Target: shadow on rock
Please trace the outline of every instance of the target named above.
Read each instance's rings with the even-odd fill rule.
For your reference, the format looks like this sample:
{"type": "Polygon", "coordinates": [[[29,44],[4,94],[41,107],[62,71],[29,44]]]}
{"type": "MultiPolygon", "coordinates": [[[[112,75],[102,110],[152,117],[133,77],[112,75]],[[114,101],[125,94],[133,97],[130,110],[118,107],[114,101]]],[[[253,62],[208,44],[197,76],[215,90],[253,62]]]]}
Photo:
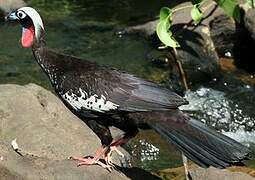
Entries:
{"type": "Polygon", "coordinates": [[[124,174],[129,178],[133,180],[144,180],[142,179],[151,180],[161,180],[161,178],[159,178],[159,177],[152,174],[140,168],[134,167],[130,168],[126,168],[118,166],[117,165],[116,169],[124,174]]]}

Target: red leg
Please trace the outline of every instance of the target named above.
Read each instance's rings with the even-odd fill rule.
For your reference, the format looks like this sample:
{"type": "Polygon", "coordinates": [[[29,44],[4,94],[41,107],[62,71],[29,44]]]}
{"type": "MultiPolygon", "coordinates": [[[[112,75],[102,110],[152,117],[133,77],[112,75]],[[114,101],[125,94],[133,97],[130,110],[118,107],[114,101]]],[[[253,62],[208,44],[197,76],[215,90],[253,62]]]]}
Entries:
{"type": "Polygon", "coordinates": [[[113,166],[112,160],[111,157],[113,151],[114,153],[114,151],[118,154],[123,158],[124,156],[125,155],[116,148],[123,144],[124,144],[129,140],[123,137],[122,137],[118,139],[117,140],[110,144],[109,149],[105,152],[104,157],[105,160],[107,164],[113,166]]]}

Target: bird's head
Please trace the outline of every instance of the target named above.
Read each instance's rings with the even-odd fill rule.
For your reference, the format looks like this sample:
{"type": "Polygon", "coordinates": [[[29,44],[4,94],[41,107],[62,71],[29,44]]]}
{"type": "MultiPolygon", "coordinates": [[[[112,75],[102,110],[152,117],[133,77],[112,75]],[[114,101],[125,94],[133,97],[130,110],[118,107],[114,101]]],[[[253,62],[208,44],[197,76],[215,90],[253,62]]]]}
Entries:
{"type": "Polygon", "coordinates": [[[23,7],[11,12],[10,14],[5,17],[6,21],[18,21],[21,23],[22,27],[22,34],[21,43],[23,47],[28,48],[32,47],[34,43],[39,43],[44,32],[44,28],[42,20],[38,12],[34,9],[30,7],[23,7]]]}

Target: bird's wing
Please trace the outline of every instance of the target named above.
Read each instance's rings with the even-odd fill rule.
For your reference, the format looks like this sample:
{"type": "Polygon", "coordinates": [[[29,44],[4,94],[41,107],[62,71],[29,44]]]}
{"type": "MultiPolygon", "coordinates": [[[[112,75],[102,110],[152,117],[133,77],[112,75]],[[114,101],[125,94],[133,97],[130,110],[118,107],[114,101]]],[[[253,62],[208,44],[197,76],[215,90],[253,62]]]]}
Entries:
{"type": "Polygon", "coordinates": [[[113,103],[118,105],[118,110],[125,111],[158,111],[171,109],[176,108],[181,105],[189,103],[186,100],[175,93],[165,88],[160,86],[155,83],[142,79],[130,74],[126,73],[119,72],[115,70],[108,70],[103,71],[98,71],[96,74],[95,83],[99,87],[95,88],[96,94],[100,94],[100,93],[104,94],[107,99],[113,103]]]}
{"type": "Polygon", "coordinates": [[[152,82],[142,79],[130,74],[118,71],[109,67],[101,66],[88,61],[84,61],[71,57],[70,57],[66,63],[65,71],[64,75],[65,77],[61,83],[67,97],[63,96],[68,102],[70,104],[77,107],[76,109],[84,108],[100,112],[115,111],[113,110],[134,112],[139,111],[161,111],[175,108],[188,103],[185,99],[173,92],[152,82]]]}

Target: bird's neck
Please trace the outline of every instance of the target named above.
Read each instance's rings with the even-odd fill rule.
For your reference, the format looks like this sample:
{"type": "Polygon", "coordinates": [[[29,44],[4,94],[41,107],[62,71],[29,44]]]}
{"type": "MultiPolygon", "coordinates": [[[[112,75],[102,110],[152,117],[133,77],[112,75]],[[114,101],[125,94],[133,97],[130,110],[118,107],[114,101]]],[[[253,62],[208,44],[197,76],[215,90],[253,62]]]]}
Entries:
{"type": "Polygon", "coordinates": [[[32,50],[35,58],[37,62],[40,66],[45,72],[49,71],[51,69],[51,65],[47,60],[46,55],[45,44],[41,41],[40,43],[36,43],[32,46],[32,50]]]}
{"type": "Polygon", "coordinates": [[[46,47],[45,46],[45,42],[43,41],[39,42],[41,43],[37,43],[33,45],[32,50],[35,58],[37,62],[45,73],[46,73],[53,84],[55,84],[55,80],[57,67],[56,66],[52,61],[52,58],[48,57],[48,52],[46,47]]]}

